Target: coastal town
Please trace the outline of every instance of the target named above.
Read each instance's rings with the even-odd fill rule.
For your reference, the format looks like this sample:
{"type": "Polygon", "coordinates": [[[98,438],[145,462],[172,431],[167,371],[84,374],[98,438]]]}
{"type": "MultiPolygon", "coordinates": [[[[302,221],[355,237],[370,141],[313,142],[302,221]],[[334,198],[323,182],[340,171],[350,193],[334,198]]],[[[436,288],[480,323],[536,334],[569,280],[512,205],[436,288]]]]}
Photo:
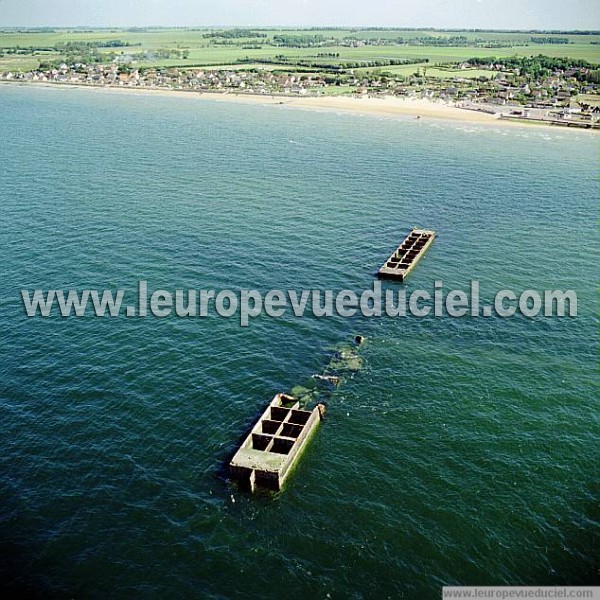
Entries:
{"type": "Polygon", "coordinates": [[[557,66],[538,70],[536,77],[526,68],[506,62],[465,61],[448,68],[448,76],[428,76],[426,67],[417,66],[411,74],[395,74],[384,69],[371,71],[349,69],[339,73],[279,71],[258,65],[247,68],[232,67],[200,68],[146,68],[116,60],[109,64],[63,64],[29,71],[5,71],[0,74],[0,82],[38,83],[166,90],[189,92],[291,97],[337,95],[343,94],[353,97],[423,99],[451,104],[462,108],[497,114],[504,118],[518,120],[545,121],[555,124],[595,129],[600,127],[600,87],[596,71],[584,66],[557,66]],[[472,76],[473,70],[486,75],[472,76]]]}

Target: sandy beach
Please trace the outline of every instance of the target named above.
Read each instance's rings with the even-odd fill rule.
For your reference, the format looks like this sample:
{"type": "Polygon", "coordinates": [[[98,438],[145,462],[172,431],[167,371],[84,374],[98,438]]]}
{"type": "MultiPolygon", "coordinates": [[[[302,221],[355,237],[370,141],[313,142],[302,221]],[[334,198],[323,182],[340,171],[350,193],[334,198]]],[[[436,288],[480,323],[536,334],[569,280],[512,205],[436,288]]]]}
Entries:
{"type": "Polygon", "coordinates": [[[253,102],[263,104],[280,104],[308,109],[317,109],[366,114],[378,116],[399,116],[463,121],[475,123],[497,123],[499,119],[497,115],[461,109],[453,105],[441,102],[436,102],[424,99],[404,99],[392,97],[362,97],[340,96],[304,97],[275,97],[247,96],[228,94],[207,94],[208,97],[226,101],[253,102]]]}
{"type": "MultiPolygon", "coordinates": [[[[264,105],[277,105],[308,110],[324,110],[378,116],[455,121],[474,124],[515,127],[549,127],[551,124],[538,121],[527,122],[500,119],[500,115],[462,108],[450,103],[421,99],[408,99],[392,97],[320,96],[280,96],[215,92],[206,92],[110,86],[97,86],[77,84],[58,84],[42,82],[2,82],[8,85],[39,86],[66,90],[74,88],[83,89],[98,93],[148,94],[185,98],[195,101],[209,100],[222,102],[245,103],[264,105]]],[[[560,131],[585,131],[581,129],[563,127],[560,131]]]]}
{"type": "MultiPolygon", "coordinates": [[[[184,91],[142,88],[76,86],[68,86],[104,92],[111,92],[135,94],[154,94],[163,96],[184,97],[194,100],[203,100],[264,105],[279,105],[304,109],[311,109],[390,117],[395,116],[449,120],[477,123],[496,124],[500,122],[498,115],[462,109],[450,104],[422,99],[406,99],[390,97],[321,96],[312,96],[296,97],[266,95],[184,91]]],[[[45,84],[50,87],[60,87],[55,84],[45,84]]],[[[504,122],[502,124],[514,125],[514,123],[504,122]]]]}

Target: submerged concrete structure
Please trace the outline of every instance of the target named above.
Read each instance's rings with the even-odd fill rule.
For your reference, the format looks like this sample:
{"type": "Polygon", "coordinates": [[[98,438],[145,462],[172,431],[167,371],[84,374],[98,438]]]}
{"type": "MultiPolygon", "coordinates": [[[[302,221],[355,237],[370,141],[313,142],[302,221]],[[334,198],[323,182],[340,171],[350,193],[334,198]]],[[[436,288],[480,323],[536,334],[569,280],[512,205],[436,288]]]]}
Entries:
{"type": "Polygon", "coordinates": [[[230,462],[229,467],[230,476],[249,487],[253,492],[256,487],[262,487],[276,491],[280,490],[308,441],[316,429],[324,414],[325,408],[324,404],[318,404],[311,410],[302,409],[296,398],[285,394],[277,394],[256,423],[230,462]]]}
{"type": "Polygon", "coordinates": [[[378,277],[381,279],[392,279],[402,281],[407,277],[432,244],[436,236],[436,232],[432,230],[414,229],[404,240],[378,271],[378,277]]]}

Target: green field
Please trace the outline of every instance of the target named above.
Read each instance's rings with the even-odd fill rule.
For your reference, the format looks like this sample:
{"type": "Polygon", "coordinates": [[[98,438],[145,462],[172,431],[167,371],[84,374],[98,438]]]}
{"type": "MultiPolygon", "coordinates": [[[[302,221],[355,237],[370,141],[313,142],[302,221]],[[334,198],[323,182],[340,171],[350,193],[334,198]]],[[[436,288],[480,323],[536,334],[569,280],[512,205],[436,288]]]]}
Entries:
{"type": "MultiPolygon", "coordinates": [[[[541,54],[554,57],[569,57],[600,63],[600,34],[551,34],[547,33],[398,30],[291,30],[259,29],[247,30],[250,36],[230,39],[206,37],[210,30],[192,29],[146,29],[142,30],[104,29],[90,31],[66,30],[26,31],[8,30],[0,31],[0,70],[29,70],[38,66],[41,61],[60,61],[68,57],[55,46],[71,42],[98,43],[119,40],[132,45],[124,48],[96,48],[97,56],[104,62],[110,62],[115,55],[121,55],[126,61],[128,56],[143,52],[149,55],[139,58],[133,57],[137,64],[150,67],[236,65],[242,59],[272,62],[271,68],[282,68],[282,56],[292,63],[299,60],[324,62],[333,66],[351,62],[360,63],[379,60],[428,59],[431,68],[427,72],[433,76],[444,76],[445,72],[433,68],[435,64],[456,63],[475,57],[488,57],[527,56],[541,54]],[[300,36],[323,36],[325,45],[298,48],[272,45],[274,37],[279,35],[300,36]],[[401,38],[406,42],[422,39],[429,39],[443,37],[440,45],[400,45],[396,42],[401,38]],[[380,45],[367,45],[355,47],[338,44],[343,38],[359,40],[379,40],[380,45]],[[569,43],[532,43],[531,38],[550,40],[568,39],[569,43]],[[464,45],[444,45],[445,40],[462,36],[464,45]],[[167,57],[155,57],[153,53],[172,54],[167,57]],[[481,47],[487,43],[502,47],[481,47]],[[318,57],[332,53],[336,57],[318,57]]],[[[400,73],[406,72],[406,65],[395,65],[385,69],[400,73]]],[[[408,65],[409,73],[414,71],[415,65],[408,65]]],[[[461,76],[479,76],[472,73],[461,76]]],[[[370,68],[367,63],[360,68],[370,68]]]]}

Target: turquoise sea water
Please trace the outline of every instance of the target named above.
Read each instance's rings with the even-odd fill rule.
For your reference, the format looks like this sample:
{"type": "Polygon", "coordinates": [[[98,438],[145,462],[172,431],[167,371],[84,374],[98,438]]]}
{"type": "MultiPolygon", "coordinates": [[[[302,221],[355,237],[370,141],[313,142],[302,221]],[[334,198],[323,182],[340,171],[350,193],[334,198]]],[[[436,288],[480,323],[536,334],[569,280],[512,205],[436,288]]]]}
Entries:
{"type": "Polygon", "coordinates": [[[487,127],[422,120],[380,118],[199,100],[86,91],[2,86],[0,93],[0,412],[0,562],[3,588],[51,596],[81,598],[439,598],[441,585],[592,584],[597,579],[598,339],[597,135],[552,129],[487,127]],[[152,288],[363,289],[372,285],[374,271],[413,225],[434,228],[440,236],[405,286],[432,290],[434,279],[467,290],[471,279],[479,279],[484,302],[500,289],[575,289],[579,297],[577,318],[314,318],[258,318],[243,330],[234,318],[25,318],[20,289],[125,289],[132,295],[140,278],[152,288]],[[324,367],[331,347],[357,333],[367,335],[364,370],[345,382],[330,399],[328,417],[283,494],[273,497],[241,493],[223,477],[223,465],[247,428],[276,391],[285,391],[324,367]]]}

